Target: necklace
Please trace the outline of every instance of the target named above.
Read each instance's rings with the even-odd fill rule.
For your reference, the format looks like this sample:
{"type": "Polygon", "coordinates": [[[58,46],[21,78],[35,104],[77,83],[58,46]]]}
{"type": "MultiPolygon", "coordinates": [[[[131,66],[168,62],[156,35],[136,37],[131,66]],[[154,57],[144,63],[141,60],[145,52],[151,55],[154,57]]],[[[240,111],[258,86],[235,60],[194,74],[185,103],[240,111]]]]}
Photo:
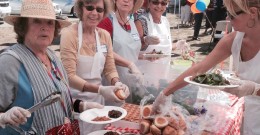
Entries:
{"type": "Polygon", "coordinates": [[[39,59],[43,65],[47,70],[51,70],[51,67],[49,66],[50,60],[47,54],[46,54],[44,58],[45,59],[40,59],[39,57],[39,59]]]}
{"type": "Polygon", "coordinates": [[[122,17],[119,11],[118,12],[119,16],[121,20],[124,24],[121,24],[120,22],[120,24],[125,31],[128,31],[127,26],[127,24],[131,18],[130,18],[125,22],[122,17]]]}

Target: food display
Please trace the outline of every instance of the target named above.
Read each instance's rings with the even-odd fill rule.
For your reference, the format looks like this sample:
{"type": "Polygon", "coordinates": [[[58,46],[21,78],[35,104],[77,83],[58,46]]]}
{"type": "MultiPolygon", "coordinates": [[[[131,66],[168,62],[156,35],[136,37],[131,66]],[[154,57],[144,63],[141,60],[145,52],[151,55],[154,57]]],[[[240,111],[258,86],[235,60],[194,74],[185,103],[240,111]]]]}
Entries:
{"type": "Polygon", "coordinates": [[[132,122],[139,123],[140,117],[140,109],[139,105],[129,104],[130,103],[126,103],[124,104],[123,104],[122,108],[124,108],[127,112],[127,114],[125,118],[122,119],[128,121],[132,122]]]}
{"type": "Polygon", "coordinates": [[[105,135],[119,135],[119,133],[111,131],[109,131],[104,134],[105,135]]]}
{"type": "Polygon", "coordinates": [[[214,85],[230,85],[229,81],[227,80],[223,77],[222,76],[221,74],[214,73],[211,73],[207,74],[202,74],[197,76],[192,80],[194,81],[201,84],[214,85]]]}
{"type": "Polygon", "coordinates": [[[98,116],[93,119],[91,120],[94,121],[107,121],[111,120],[111,119],[105,116],[99,116],[101,117],[98,116]]]}
{"type": "Polygon", "coordinates": [[[111,118],[119,118],[122,114],[122,112],[116,110],[112,110],[108,112],[108,116],[111,118]]]}
{"type": "Polygon", "coordinates": [[[141,134],[145,134],[162,135],[180,135],[184,134],[186,129],[187,129],[186,123],[182,114],[174,107],[171,110],[171,115],[155,114],[151,114],[151,105],[145,105],[143,108],[143,110],[141,112],[143,116],[141,121],[140,124],[140,130],[141,134]]]}
{"type": "Polygon", "coordinates": [[[121,100],[125,100],[126,98],[125,92],[122,90],[117,90],[115,93],[116,96],[121,100]]]}

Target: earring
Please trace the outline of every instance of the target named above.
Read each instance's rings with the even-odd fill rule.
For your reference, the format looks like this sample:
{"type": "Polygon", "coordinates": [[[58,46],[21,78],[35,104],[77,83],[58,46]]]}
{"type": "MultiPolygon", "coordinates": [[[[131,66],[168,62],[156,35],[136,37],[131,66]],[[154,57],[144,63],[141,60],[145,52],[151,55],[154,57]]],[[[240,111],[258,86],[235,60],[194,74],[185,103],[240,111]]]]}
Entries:
{"type": "Polygon", "coordinates": [[[249,28],[253,28],[255,25],[255,20],[254,19],[250,19],[247,23],[247,27],[249,28]]]}

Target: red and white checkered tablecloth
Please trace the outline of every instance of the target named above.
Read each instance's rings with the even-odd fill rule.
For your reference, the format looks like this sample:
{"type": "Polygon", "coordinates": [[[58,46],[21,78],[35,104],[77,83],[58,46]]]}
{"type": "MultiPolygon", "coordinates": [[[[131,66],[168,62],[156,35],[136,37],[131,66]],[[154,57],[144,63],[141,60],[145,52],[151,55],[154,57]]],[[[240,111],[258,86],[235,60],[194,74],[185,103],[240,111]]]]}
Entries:
{"type": "Polygon", "coordinates": [[[222,125],[224,125],[218,130],[219,132],[215,134],[217,135],[240,135],[240,128],[242,123],[243,115],[244,98],[242,97],[237,101],[227,113],[226,119],[222,125]]]}

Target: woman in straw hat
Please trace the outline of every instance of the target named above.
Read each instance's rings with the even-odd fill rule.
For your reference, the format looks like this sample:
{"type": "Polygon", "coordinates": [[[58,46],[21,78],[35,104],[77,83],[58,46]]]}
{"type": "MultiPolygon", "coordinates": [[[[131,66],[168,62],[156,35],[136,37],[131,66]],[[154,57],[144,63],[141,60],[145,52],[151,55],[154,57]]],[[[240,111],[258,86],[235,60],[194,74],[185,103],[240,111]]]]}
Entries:
{"type": "Polygon", "coordinates": [[[108,17],[103,20],[98,26],[99,27],[104,29],[108,31],[110,34],[112,38],[114,55],[115,59],[115,62],[117,66],[117,70],[121,79],[122,82],[127,83],[127,76],[129,72],[136,78],[138,82],[143,83],[143,76],[142,74],[134,63],[137,62],[141,46],[141,43],[138,32],[135,26],[134,21],[133,14],[142,6],[143,2],[143,0],[127,0],[129,1],[121,0],[113,0],[113,4],[112,7],[114,11],[114,12],[110,13],[108,17]]]}
{"type": "MultiPolygon", "coordinates": [[[[115,91],[122,89],[125,93],[126,98],[130,93],[127,86],[120,82],[118,74],[115,65],[112,46],[111,38],[108,32],[100,28],[96,27],[101,20],[106,17],[110,10],[110,4],[109,0],[79,0],[75,2],[75,10],[80,20],[79,23],[74,24],[69,27],[64,29],[61,33],[61,58],[65,68],[68,74],[69,81],[72,88],[72,93],[73,97],[83,100],[92,101],[104,104],[106,100],[113,102],[123,102],[124,100],[120,99],[115,95],[115,91]],[[101,79],[102,81],[102,73],[112,86],[102,86],[101,79]]],[[[80,121],[80,128],[82,134],[86,134],[92,131],[100,130],[102,126],[84,123],[85,122],[80,121]]]]}
{"type": "Polygon", "coordinates": [[[260,71],[259,73],[260,65],[260,40],[259,36],[260,30],[260,0],[224,0],[223,2],[227,9],[227,14],[230,21],[235,31],[223,37],[218,43],[212,52],[203,60],[201,62],[196,64],[189,69],[183,73],[176,79],[166,88],[165,88],[157,98],[154,104],[154,109],[157,110],[160,104],[164,104],[166,97],[170,95],[174,92],[188,84],[184,80],[185,77],[190,76],[195,76],[206,72],[210,69],[229,57],[233,57],[233,70],[240,79],[230,80],[232,84],[236,84],[240,87],[232,88],[227,88],[222,90],[240,97],[245,97],[244,115],[243,118],[244,121],[240,131],[243,131],[243,135],[256,135],[260,134],[260,119],[259,115],[260,111],[260,71]]]}
{"type": "MultiPolygon", "coordinates": [[[[70,124],[63,125],[67,122],[70,122],[68,118],[72,118],[72,101],[68,87],[68,82],[66,73],[59,59],[55,56],[54,52],[47,48],[52,42],[54,37],[58,35],[60,29],[70,25],[70,22],[63,20],[57,20],[55,17],[55,12],[51,0],[24,0],[22,4],[21,16],[8,16],[4,18],[4,21],[14,26],[14,30],[17,35],[17,41],[18,43],[11,47],[5,52],[1,54],[0,59],[0,96],[0,127],[0,134],[18,134],[16,131],[24,132],[29,131],[38,134],[45,134],[48,130],[47,134],[51,132],[57,134],[55,131],[65,132],[61,128],[67,127],[70,124]],[[55,93],[58,100],[57,102],[43,108],[39,108],[33,114],[28,108],[42,101],[43,98],[55,93]],[[17,127],[14,129],[20,129],[15,131],[11,127],[17,127]]],[[[74,104],[74,110],[82,111],[94,107],[102,108],[103,106],[96,103],[84,102],[74,104]]]]}

